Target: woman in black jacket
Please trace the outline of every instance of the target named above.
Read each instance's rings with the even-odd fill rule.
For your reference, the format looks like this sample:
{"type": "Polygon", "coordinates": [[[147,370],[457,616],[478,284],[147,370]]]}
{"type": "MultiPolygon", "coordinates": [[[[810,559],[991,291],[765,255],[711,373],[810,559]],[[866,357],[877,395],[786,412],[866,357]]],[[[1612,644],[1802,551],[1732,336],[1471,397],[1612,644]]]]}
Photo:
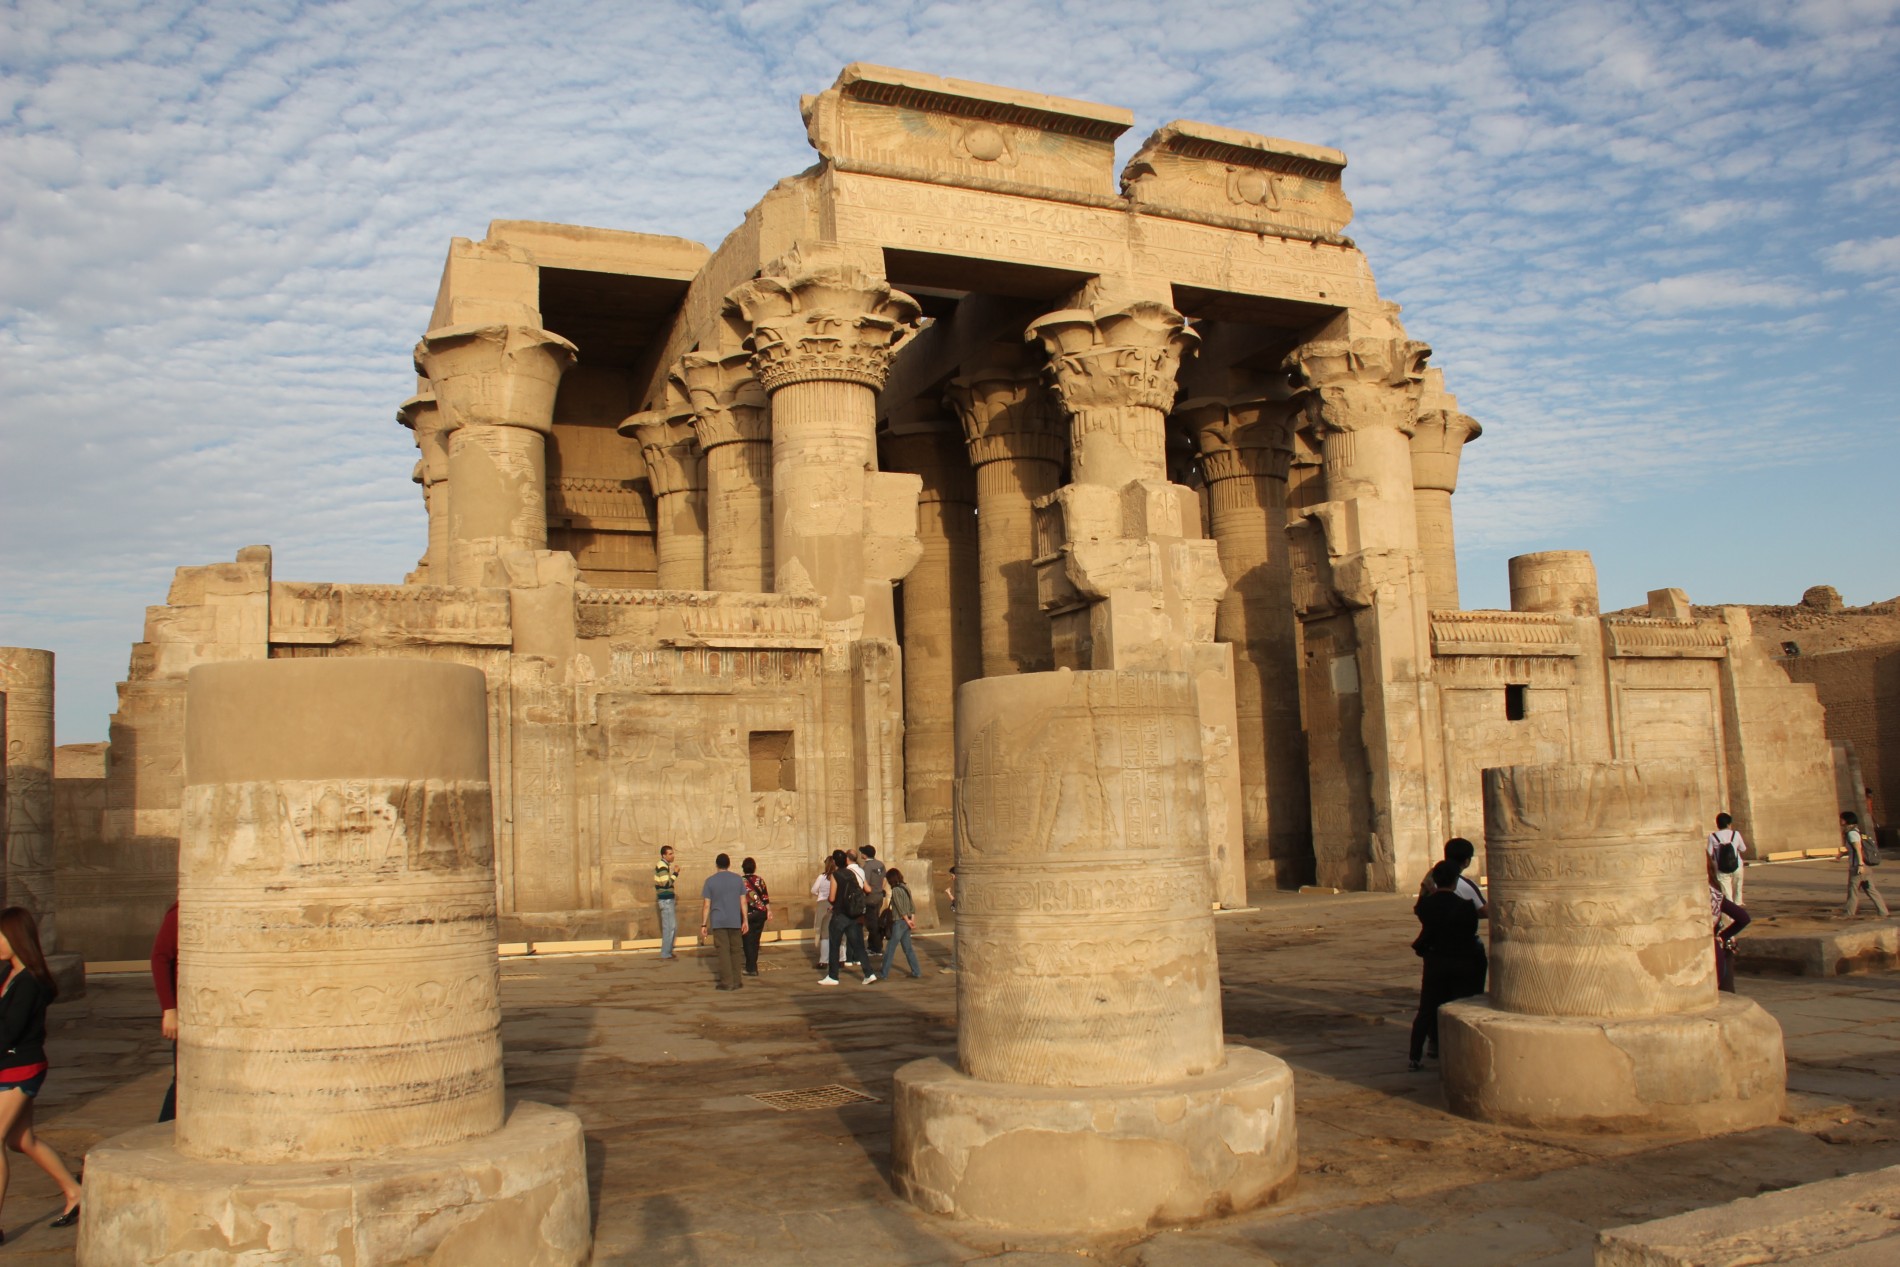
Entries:
{"type": "Polygon", "coordinates": [[[1427,1042],[1437,1047],[1439,1009],[1442,1004],[1480,993],[1484,987],[1486,957],[1477,933],[1478,909],[1458,890],[1459,864],[1442,860],[1431,870],[1431,891],[1420,898],[1414,908],[1422,929],[1412,948],[1424,959],[1419,1007],[1411,1031],[1408,1069],[1419,1071],[1427,1042]]]}
{"type": "MultiPolygon", "coordinates": [[[[78,1221],[81,1189],[54,1150],[33,1133],[33,1099],[43,1085],[48,1067],[44,1049],[47,1007],[56,997],[58,990],[42,953],[35,918],[29,910],[16,906],[0,911],[0,963],[7,973],[0,989],[0,1116],[0,1135],[6,1147],[31,1159],[53,1179],[65,1196],[65,1210],[51,1226],[69,1227],[78,1221]]],[[[4,1198],[9,1173],[4,1152],[0,1150],[0,1199],[4,1198]]]]}

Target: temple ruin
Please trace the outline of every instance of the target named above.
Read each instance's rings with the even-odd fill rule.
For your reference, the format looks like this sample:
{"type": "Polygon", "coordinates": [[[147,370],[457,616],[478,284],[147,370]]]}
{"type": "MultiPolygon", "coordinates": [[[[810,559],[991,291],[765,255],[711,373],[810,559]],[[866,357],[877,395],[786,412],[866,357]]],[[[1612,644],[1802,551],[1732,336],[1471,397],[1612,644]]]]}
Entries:
{"type": "MultiPolygon", "coordinates": [[[[803,894],[824,851],[873,843],[925,892],[956,854],[957,688],[971,681],[1070,669],[1182,683],[1197,722],[1192,804],[1210,901],[1233,908],[1265,886],[1409,890],[1451,834],[1484,839],[1483,768],[1680,758],[1700,768],[1699,819],[1727,808],[1748,835],[1788,848],[1832,846],[1837,808],[1820,706],[1756,647],[1741,608],[1698,619],[1680,590],[1657,590],[1643,615],[1601,615],[1588,556],[1557,551],[1512,562],[1512,611],[1462,610],[1452,524],[1461,451],[1481,436],[1349,237],[1344,155],[1333,149],[1180,120],[1153,132],[1116,179],[1113,145],[1134,118],[1118,108],[857,63],[801,106],[818,163],[775,184],[718,248],[630,231],[497,219],[481,240],[454,239],[415,351],[416,390],[395,412],[414,437],[429,534],[417,568],[398,585],[277,578],[266,547],[180,571],[133,652],[106,750],[72,750],[57,856],[60,943],[95,960],[139,959],[177,887],[186,672],[202,663],[311,657],[425,657],[484,672],[498,908],[502,940],[653,937],[652,860],[672,843],[692,886],[718,852],[754,856],[775,893],[803,894]]],[[[1133,891],[1106,889],[1086,899],[1116,910],[1133,891]]],[[[15,882],[34,892],[30,850],[15,882]]]]}

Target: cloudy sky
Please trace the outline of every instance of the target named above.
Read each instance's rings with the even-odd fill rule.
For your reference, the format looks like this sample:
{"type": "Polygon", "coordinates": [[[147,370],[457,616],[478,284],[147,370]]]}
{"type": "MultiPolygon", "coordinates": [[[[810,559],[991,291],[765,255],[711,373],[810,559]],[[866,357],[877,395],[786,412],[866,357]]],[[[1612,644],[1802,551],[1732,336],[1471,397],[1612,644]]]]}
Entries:
{"type": "Polygon", "coordinates": [[[218,3],[11,0],[0,8],[0,644],[52,647],[60,657],[60,742],[101,739],[129,647],[176,565],[226,559],[250,542],[273,545],[279,579],[399,581],[425,535],[409,437],[393,421],[450,236],[480,236],[490,218],[546,219],[720,240],[773,181],[811,163],[796,104],[858,59],[1117,104],[1136,113],[1123,158],[1153,126],[1184,117],[1344,148],[1353,233],[1485,437],[1468,448],[1457,511],[1466,605],[1506,606],[1505,558],[1532,549],[1594,550],[1608,607],[1678,584],[1700,602],[1790,602],[1824,581],[1858,604],[1900,595],[1895,368],[1900,356],[1900,0],[1552,5],[1461,0],[1363,5],[1296,0],[901,3],[895,1],[218,3]]]}

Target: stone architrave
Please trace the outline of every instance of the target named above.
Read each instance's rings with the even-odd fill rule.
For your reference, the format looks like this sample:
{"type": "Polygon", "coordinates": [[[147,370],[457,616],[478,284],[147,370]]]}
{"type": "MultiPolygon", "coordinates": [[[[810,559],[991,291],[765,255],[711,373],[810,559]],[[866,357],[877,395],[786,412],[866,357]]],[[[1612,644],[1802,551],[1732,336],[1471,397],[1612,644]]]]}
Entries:
{"type": "Polygon", "coordinates": [[[59,983],[62,1000],[84,994],[84,964],[81,956],[55,953],[61,950],[55,888],[54,771],[54,738],[55,656],[48,650],[0,646],[0,735],[4,740],[4,806],[0,808],[5,829],[5,904],[24,907],[35,915],[42,946],[59,983]]]}
{"type": "Polygon", "coordinates": [[[962,438],[949,426],[917,424],[899,432],[894,426],[882,441],[884,455],[894,469],[916,473],[922,481],[917,510],[917,533],[923,556],[905,579],[900,591],[904,626],[903,666],[905,711],[903,736],[906,817],[929,827],[919,851],[945,869],[953,862],[952,793],[955,763],[954,722],[956,688],[981,674],[980,624],[974,592],[978,583],[977,492],[962,438]]]}
{"type": "Polygon", "coordinates": [[[1431,680],[1432,653],[1425,563],[1419,547],[1411,450],[1428,346],[1406,338],[1391,315],[1348,313],[1321,337],[1293,351],[1285,365],[1306,392],[1304,425],[1318,441],[1325,499],[1304,510],[1322,532],[1326,584],[1305,588],[1305,642],[1309,673],[1305,705],[1317,883],[1352,889],[1403,891],[1438,857],[1445,830],[1442,762],[1436,757],[1442,738],[1431,680]]]}
{"type": "Polygon", "coordinates": [[[708,553],[706,456],[697,439],[691,412],[672,408],[633,414],[619,425],[620,433],[638,440],[656,505],[658,589],[706,590],[708,553]]]}
{"type": "Polygon", "coordinates": [[[420,393],[404,401],[397,411],[397,421],[413,432],[420,455],[415,472],[415,479],[423,489],[427,522],[427,547],[418,579],[424,583],[443,584],[447,579],[450,529],[449,492],[449,434],[445,418],[434,397],[427,393],[420,393]]]}
{"type": "Polygon", "coordinates": [[[1779,1026],[1755,1001],[1717,993],[1699,770],[1689,761],[1639,762],[1516,766],[1484,770],[1486,840],[1489,863],[1491,963],[1489,997],[1450,1004],[1440,1012],[1440,1044],[1448,1103],[1464,1116],[1547,1129],[1721,1133],[1777,1122],[1784,1104],[1785,1064],[1779,1026]]]}
{"type": "Polygon", "coordinates": [[[1424,557],[1430,610],[1458,610],[1459,592],[1451,500],[1456,490],[1463,446],[1483,433],[1478,421],[1459,411],[1456,397],[1444,390],[1442,372],[1429,367],[1425,372],[1418,420],[1410,442],[1418,540],[1424,557]]]}
{"type": "Polygon", "coordinates": [[[983,676],[1045,671],[1054,667],[1049,618],[1040,610],[1035,565],[1034,503],[1060,487],[1067,446],[1058,415],[1051,406],[1038,369],[1023,365],[1019,356],[1002,365],[977,368],[952,381],[945,396],[962,423],[971,465],[975,468],[978,517],[983,676]]]}
{"type": "Polygon", "coordinates": [[[1228,400],[1208,399],[1186,401],[1177,412],[1196,441],[1208,496],[1210,526],[1229,585],[1215,616],[1216,638],[1234,646],[1236,715],[1247,875],[1250,886],[1291,887],[1310,880],[1312,850],[1304,736],[1299,711],[1298,643],[1287,541],[1287,478],[1300,402],[1288,391],[1263,396],[1245,395],[1228,400]]]}
{"type": "Polygon", "coordinates": [[[749,353],[742,350],[722,356],[693,353],[681,358],[675,372],[690,397],[699,444],[705,455],[707,589],[723,592],[768,593],[773,591],[772,500],[772,441],[768,394],[752,372],[749,353]]]}
{"type": "Polygon", "coordinates": [[[205,665],[189,673],[180,887],[178,1121],[135,1131],[92,1150],[87,1160],[78,1261],[86,1267],[251,1263],[264,1246],[337,1247],[340,1262],[568,1265],[586,1262],[591,1242],[582,1128],[574,1114],[526,1102],[504,1115],[485,676],[469,666],[414,660],[350,658],[205,665]]]}
{"type": "Polygon", "coordinates": [[[576,346],[558,335],[532,326],[496,324],[445,327],[425,333],[415,350],[416,369],[430,380],[448,437],[449,529],[447,583],[459,586],[482,585],[488,563],[516,550],[544,550],[547,545],[546,484],[546,438],[551,432],[554,401],[562,374],[575,362],[576,346]]]}
{"type": "Polygon", "coordinates": [[[1063,671],[976,680],[960,689],[958,715],[959,1016],[957,1064],[925,1059],[899,1068],[894,1087],[893,1169],[899,1189],[922,1208],[1027,1233],[1072,1235],[1111,1233],[1247,1209],[1284,1193],[1296,1169],[1292,1074],[1284,1062],[1253,1049],[1224,1046],[1204,834],[1200,717],[1194,683],[1187,673],[1063,671]]]}

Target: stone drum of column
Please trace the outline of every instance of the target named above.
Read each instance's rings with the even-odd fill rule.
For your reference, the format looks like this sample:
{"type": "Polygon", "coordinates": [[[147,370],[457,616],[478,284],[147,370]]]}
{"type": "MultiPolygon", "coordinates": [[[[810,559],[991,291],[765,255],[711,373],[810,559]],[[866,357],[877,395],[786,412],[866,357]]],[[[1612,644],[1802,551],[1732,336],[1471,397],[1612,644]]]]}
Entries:
{"type": "Polygon", "coordinates": [[[197,1158],[247,1162],[348,1160],[455,1143],[497,1131],[503,1115],[485,679],[479,669],[429,661],[327,658],[214,664],[195,668],[188,678],[186,764],[180,855],[180,1022],[177,1148],[197,1158]]]}
{"type": "Polygon", "coordinates": [[[1512,611],[1538,612],[1593,616],[1599,612],[1598,581],[1591,556],[1586,551],[1547,551],[1511,557],[1507,562],[1512,611]]]}
{"type": "Polygon", "coordinates": [[[1223,1063],[1221,1013],[1207,862],[1198,715],[1191,677],[1169,672],[1062,671],[975,680],[961,687],[957,719],[959,1058],[963,1073],[977,1080],[1051,1087],[1147,1086],[1208,1073],[1223,1063]]]}
{"type": "Polygon", "coordinates": [[[1644,761],[1627,763],[1527,766],[1486,769],[1483,773],[1491,896],[1492,1006],[1518,1014],[1604,1019],[1647,1017],[1702,1011],[1713,1006],[1717,998],[1697,769],[1687,762],[1644,761]]]}

